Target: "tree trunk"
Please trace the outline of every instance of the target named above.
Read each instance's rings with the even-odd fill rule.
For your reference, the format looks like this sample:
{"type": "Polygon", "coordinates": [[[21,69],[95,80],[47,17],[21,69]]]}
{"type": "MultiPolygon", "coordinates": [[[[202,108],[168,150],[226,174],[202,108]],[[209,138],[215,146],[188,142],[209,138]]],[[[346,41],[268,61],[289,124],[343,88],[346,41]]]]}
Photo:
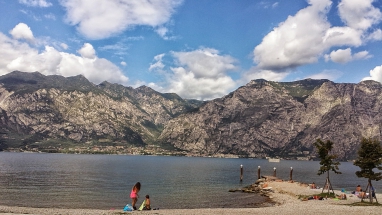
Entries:
{"type": "Polygon", "coordinates": [[[373,190],[371,182],[371,179],[369,178],[368,182],[369,186],[368,184],[369,188],[369,197],[370,203],[373,203],[373,190]]]}
{"type": "MultiPolygon", "coordinates": [[[[331,188],[329,177],[329,171],[327,171],[327,185],[326,185],[328,189],[328,195],[330,195],[330,186],[331,188]]],[[[324,187],[324,189],[325,189],[325,188],[324,187]]]]}

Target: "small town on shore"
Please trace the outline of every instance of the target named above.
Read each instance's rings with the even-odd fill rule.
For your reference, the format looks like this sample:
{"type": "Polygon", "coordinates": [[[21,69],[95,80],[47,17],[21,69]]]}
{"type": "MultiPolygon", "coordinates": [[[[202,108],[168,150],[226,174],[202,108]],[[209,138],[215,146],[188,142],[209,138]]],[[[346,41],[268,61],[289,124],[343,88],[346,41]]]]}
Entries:
{"type": "MultiPolygon", "coordinates": [[[[43,153],[54,153],[77,154],[104,154],[127,155],[141,155],[164,156],[176,156],[199,157],[205,157],[228,158],[243,158],[243,156],[231,154],[215,154],[210,156],[206,156],[195,153],[183,151],[169,150],[163,148],[158,145],[150,144],[145,146],[107,145],[94,145],[90,143],[69,147],[59,145],[55,146],[50,145],[43,148],[41,147],[32,146],[28,145],[21,147],[14,148],[10,147],[3,151],[14,152],[43,153]]],[[[316,155],[311,155],[309,151],[304,151],[302,152],[296,152],[288,153],[288,157],[282,157],[276,156],[275,159],[292,160],[316,160],[316,155]]],[[[257,157],[245,156],[245,158],[257,158],[268,159],[271,157],[257,157]]]]}

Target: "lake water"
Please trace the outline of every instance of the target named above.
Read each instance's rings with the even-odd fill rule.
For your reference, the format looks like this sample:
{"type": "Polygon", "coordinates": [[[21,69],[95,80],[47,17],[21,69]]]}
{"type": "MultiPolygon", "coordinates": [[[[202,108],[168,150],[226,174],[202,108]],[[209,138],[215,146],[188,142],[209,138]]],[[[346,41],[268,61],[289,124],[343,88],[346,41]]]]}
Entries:
{"type": "MultiPolygon", "coordinates": [[[[86,155],[64,154],[20,153],[0,152],[0,205],[38,207],[120,209],[126,204],[131,202],[129,195],[132,187],[138,180],[142,185],[138,206],[143,200],[145,195],[149,194],[153,207],[166,208],[198,208],[221,207],[253,207],[257,204],[266,201],[263,197],[253,194],[233,193],[228,192],[229,189],[242,187],[253,183],[257,178],[257,168],[261,165],[261,175],[273,175],[273,168],[276,167],[277,177],[285,180],[289,179],[290,167],[293,167],[293,180],[309,183],[314,182],[319,186],[323,186],[326,179],[325,175],[318,176],[319,162],[311,161],[291,161],[283,160],[279,163],[272,163],[262,159],[243,159],[149,156],[117,155],[86,155]],[[243,165],[244,174],[243,181],[240,183],[240,165],[243,165]],[[250,205],[242,204],[249,201],[255,203],[250,205]]],[[[359,184],[364,187],[368,184],[366,179],[356,177],[355,172],[359,169],[351,163],[345,162],[340,165],[341,176],[331,172],[330,179],[334,189],[345,189],[351,191],[359,184]]],[[[373,181],[373,184],[379,194],[382,189],[382,183],[373,181]]]]}

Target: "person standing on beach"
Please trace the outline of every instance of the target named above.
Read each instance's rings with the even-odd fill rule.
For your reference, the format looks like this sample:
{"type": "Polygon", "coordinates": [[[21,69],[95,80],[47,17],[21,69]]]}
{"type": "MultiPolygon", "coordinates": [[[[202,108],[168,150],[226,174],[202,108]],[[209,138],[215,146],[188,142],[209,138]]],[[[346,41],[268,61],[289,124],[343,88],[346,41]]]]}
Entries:
{"type": "Polygon", "coordinates": [[[133,187],[131,193],[130,192],[130,197],[132,200],[132,206],[134,210],[136,210],[136,206],[135,205],[137,201],[137,200],[139,197],[138,193],[140,190],[141,186],[140,182],[137,182],[133,187]]]}

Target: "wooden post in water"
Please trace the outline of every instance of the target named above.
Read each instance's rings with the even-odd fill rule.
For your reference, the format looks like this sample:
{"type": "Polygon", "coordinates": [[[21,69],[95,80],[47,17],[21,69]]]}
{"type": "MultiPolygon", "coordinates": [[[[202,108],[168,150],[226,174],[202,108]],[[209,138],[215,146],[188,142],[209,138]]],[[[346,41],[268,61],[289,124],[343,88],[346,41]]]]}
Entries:
{"type": "Polygon", "coordinates": [[[293,167],[291,167],[290,170],[290,180],[292,183],[293,180],[293,176],[292,178],[293,172],[293,167]]]}
{"type": "Polygon", "coordinates": [[[241,163],[240,168],[240,181],[244,180],[243,179],[243,166],[241,163]]]}
{"type": "Polygon", "coordinates": [[[273,176],[276,177],[276,167],[273,168],[274,172],[273,176]]]}
{"type": "Polygon", "coordinates": [[[259,180],[261,176],[260,172],[261,174],[261,168],[262,167],[258,166],[258,172],[257,170],[258,178],[259,180]]]}

